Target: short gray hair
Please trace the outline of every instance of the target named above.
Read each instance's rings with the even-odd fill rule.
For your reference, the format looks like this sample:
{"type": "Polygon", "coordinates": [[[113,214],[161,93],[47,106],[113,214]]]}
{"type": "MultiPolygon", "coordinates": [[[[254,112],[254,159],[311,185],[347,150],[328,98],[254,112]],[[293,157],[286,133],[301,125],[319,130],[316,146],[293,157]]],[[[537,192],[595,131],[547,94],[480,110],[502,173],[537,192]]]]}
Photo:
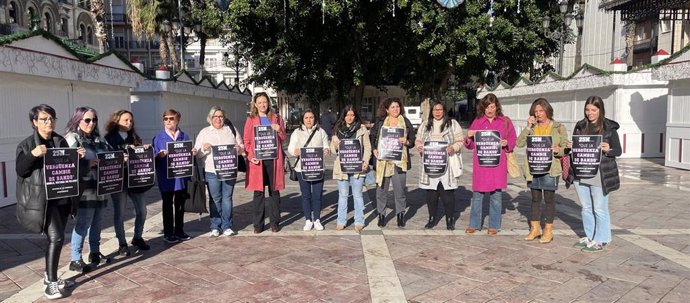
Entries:
{"type": "Polygon", "coordinates": [[[209,125],[212,125],[212,121],[214,113],[218,111],[222,112],[223,114],[223,116],[225,116],[225,112],[223,108],[215,105],[211,107],[207,116],[207,123],[208,121],[209,125]]]}

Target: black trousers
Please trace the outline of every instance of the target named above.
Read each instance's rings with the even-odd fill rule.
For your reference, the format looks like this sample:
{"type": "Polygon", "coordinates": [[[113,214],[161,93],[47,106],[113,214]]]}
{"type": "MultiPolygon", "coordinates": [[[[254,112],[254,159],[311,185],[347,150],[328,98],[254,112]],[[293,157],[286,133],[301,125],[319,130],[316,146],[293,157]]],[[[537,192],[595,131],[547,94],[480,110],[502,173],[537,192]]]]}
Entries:
{"type": "Polygon", "coordinates": [[[59,205],[53,203],[49,203],[47,209],[44,231],[48,241],[48,245],[45,258],[46,264],[46,271],[49,281],[55,282],[58,279],[57,274],[59,260],[62,247],[64,243],[64,234],[67,221],[71,208],[71,204],[59,205]]]}
{"type": "Polygon", "coordinates": [[[271,224],[279,224],[280,220],[280,193],[275,190],[275,177],[273,172],[274,164],[274,160],[263,160],[262,166],[264,187],[268,186],[269,197],[265,197],[265,191],[254,191],[253,200],[254,207],[253,226],[256,228],[263,228],[265,216],[267,212],[271,224]]]}
{"type": "Polygon", "coordinates": [[[162,200],[162,208],[164,232],[164,236],[170,236],[184,232],[183,226],[184,222],[184,205],[186,193],[186,190],[161,192],[162,200]]]}
{"type": "Polygon", "coordinates": [[[546,223],[551,224],[553,223],[555,215],[555,191],[544,190],[536,189],[531,189],[532,199],[532,214],[531,221],[541,221],[541,209],[542,191],[543,193],[543,198],[545,202],[546,206],[546,223]]]}
{"type": "Polygon", "coordinates": [[[427,204],[430,217],[435,217],[437,213],[438,205],[438,199],[440,198],[444,206],[445,214],[446,218],[453,218],[455,211],[454,190],[444,190],[443,186],[441,182],[439,182],[436,190],[427,189],[427,204]]]}

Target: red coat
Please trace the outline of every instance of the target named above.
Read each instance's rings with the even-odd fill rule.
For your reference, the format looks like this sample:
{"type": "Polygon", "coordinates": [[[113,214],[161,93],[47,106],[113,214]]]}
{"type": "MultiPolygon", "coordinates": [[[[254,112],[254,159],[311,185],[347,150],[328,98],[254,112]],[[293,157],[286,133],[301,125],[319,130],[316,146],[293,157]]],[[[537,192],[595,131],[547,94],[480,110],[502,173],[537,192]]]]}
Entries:
{"type": "MultiPolygon", "coordinates": [[[[259,116],[253,117],[249,116],[244,126],[243,139],[244,145],[247,155],[248,165],[246,175],[245,189],[249,191],[265,191],[263,184],[262,161],[259,161],[259,164],[254,164],[250,161],[254,156],[254,135],[253,131],[255,125],[261,125],[259,116]]],[[[271,123],[280,125],[280,128],[277,132],[277,142],[279,147],[278,156],[274,161],[273,171],[275,186],[274,190],[278,191],[285,189],[285,179],[284,156],[282,150],[283,143],[287,138],[286,130],[283,119],[279,115],[274,115],[271,123]]]]}

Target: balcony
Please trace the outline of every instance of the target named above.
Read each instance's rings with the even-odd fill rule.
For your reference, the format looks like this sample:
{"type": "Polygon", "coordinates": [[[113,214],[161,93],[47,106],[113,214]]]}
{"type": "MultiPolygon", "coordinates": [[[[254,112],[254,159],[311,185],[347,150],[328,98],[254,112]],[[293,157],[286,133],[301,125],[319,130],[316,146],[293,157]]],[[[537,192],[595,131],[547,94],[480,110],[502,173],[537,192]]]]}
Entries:
{"type": "Polygon", "coordinates": [[[124,23],[127,21],[127,17],[126,14],[118,13],[113,13],[111,14],[107,14],[106,17],[106,21],[109,22],[120,23],[124,23]]]}

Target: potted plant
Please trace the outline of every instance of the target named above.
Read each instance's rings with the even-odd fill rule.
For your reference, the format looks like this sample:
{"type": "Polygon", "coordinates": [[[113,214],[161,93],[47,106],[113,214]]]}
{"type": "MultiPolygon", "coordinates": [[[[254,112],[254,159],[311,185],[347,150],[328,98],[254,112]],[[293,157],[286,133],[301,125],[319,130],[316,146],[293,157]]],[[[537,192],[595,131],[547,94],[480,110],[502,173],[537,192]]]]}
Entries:
{"type": "Polygon", "coordinates": [[[170,77],[170,72],[165,64],[160,64],[155,73],[157,79],[169,79],[170,77]]]}

